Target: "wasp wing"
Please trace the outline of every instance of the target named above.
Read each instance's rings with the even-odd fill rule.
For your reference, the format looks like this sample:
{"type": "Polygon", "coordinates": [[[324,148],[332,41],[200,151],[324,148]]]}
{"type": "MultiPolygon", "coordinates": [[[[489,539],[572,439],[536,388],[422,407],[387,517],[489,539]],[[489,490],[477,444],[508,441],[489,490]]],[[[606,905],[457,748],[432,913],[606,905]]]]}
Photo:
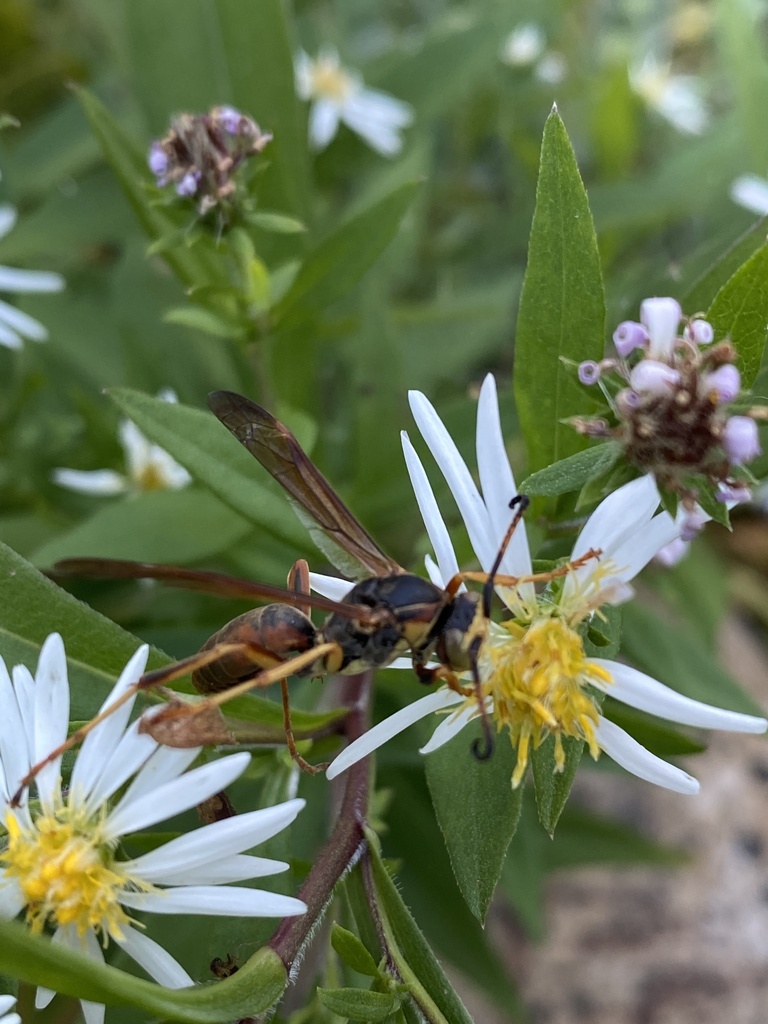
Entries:
{"type": "Polygon", "coordinates": [[[267,411],[243,396],[227,391],[215,391],[208,396],[209,406],[216,416],[282,486],[287,493],[297,514],[319,548],[345,575],[358,579],[368,576],[393,575],[405,571],[386,555],[345,505],[303,450],[292,433],[267,411]]]}
{"type": "Polygon", "coordinates": [[[253,601],[282,602],[294,605],[305,605],[327,612],[366,621],[371,609],[362,605],[340,603],[318,595],[313,595],[268,584],[246,580],[224,573],[157,564],[105,558],[68,558],[57,562],[48,575],[55,580],[66,578],[117,579],[152,579],[180,588],[201,590],[219,596],[253,601]]]}

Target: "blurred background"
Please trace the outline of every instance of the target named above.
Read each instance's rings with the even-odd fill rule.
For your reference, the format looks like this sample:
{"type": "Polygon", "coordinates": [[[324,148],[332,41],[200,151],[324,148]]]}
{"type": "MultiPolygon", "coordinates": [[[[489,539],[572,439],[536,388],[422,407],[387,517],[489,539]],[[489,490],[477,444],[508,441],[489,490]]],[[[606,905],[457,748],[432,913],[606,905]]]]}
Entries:
{"type": "MultiPolygon", "coordinates": [[[[406,566],[418,566],[427,547],[399,452],[397,430],[411,428],[406,392],[415,387],[430,395],[471,463],[476,391],[487,370],[497,374],[511,459],[521,479],[526,468],[511,397],[516,309],[525,266],[543,124],[555,100],[575,149],[592,208],[605,274],[608,334],[649,295],[688,296],[687,314],[707,307],[705,268],[731,245],[746,255],[766,237],[756,218],[768,211],[768,131],[768,6],[758,0],[667,2],[580,0],[326,0],[298,0],[285,6],[281,39],[259,32],[258,0],[4,0],[0,5],[0,112],[9,115],[0,136],[0,203],[14,207],[18,219],[0,240],[0,265],[61,274],[65,287],[37,294],[3,290],[4,299],[45,327],[48,339],[0,349],[0,539],[42,568],[67,555],[101,555],[217,568],[279,583],[295,557],[312,553],[251,522],[197,484],[160,490],[131,475],[119,434],[120,413],[103,390],[124,385],[153,395],[170,387],[182,403],[201,408],[210,389],[231,387],[269,405],[298,431],[325,473],[382,545],[406,566]],[[231,103],[276,137],[248,187],[263,207],[297,219],[307,230],[297,235],[253,231],[253,243],[277,291],[297,254],[400,186],[418,182],[396,234],[355,286],[294,318],[272,319],[247,310],[250,327],[203,317],[206,296],[189,288],[149,239],[114,153],[107,159],[70,84],[84,85],[101,100],[138,154],[165,135],[171,116],[231,103]],[[272,54],[336,50],[342,66],[413,109],[398,152],[382,156],[345,123],[321,150],[307,145],[307,102],[273,106],[272,54]],[[55,481],[59,468],[123,474],[126,493],[84,493],[55,481]]],[[[760,740],[725,736],[692,764],[705,793],[691,802],[587,763],[553,844],[527,808],[485,933],[463,907],[446,860],[423,857],[436,827],[412,740],[382,752],[380,782],[399,794],[387,821],[389,854],[403,859],[403,890],[421,925],[463,981],[477,1020],[649,1024],[762,1023],[768,953],[767,754],[760,740]]],[[[651,573],[642,604],[626,613],[623,650],[638,666],[670,682],[691,677],[707,700],[745,710],[768,704],[764,642],[768,614],[768,545],[760,505],[738,518],[733,536],[700,544],[676,570],[651,573]]],[[[75,591],[124,626],[175,655],[189,654],[242,606],[204,597],[126,585],[82,584],[75,591]]],[[[171,197],[167,204],[180,235],[204,234],[212,249],[228,227],[171,197]]],[[[377,700],[381,714],[420,694],[417,684],[384,676],[377,700]]],[[[673,743],[660,733],[656,752],[680,755],[702,749],[696,736],[673,743]]],[[[150,170],[122,167],[125,178],[153,190],[150,170]]],[[[457,529],[455,543],[467,562],[469,545],[457,529]]]]}

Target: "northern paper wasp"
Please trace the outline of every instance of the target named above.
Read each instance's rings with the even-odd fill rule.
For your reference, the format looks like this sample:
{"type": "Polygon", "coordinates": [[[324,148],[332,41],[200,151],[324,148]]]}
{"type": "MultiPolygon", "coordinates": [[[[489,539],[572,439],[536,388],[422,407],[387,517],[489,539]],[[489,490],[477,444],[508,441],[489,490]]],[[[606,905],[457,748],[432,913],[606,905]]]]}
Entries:
{"type": "MultiPolygon", "coordinates": [[[[208,402],[214,414],[283,487],[303,520],[310,519],[310,528],[322,531],[326,552],[329,544],[342,556],[340,560],[359,579],[339,603],[310,593],[307,562],[297,562],[289,576],[289,590],[226,575],[155,564],[103,559],[70,559],[56,565],[57,575],[111,578],[151,578],[177,586],[204,589],[221,595],[273,601],[235,618],[215,634],[195,656],[147,675],[135,686],[144,690],[191,672],[196,689],[210,696],[196,703],[173,702],[151,716],[147,729],[168,745],[192,745],[181,725],[186,716],[206,716],[239,693],[281,682],[286,741],[292,756],[306,771],[320,770],[307,764],[296,749],[291,726],[287,681],[290,676],[321,676],[332,673],[355,674],[367,669],[384,668],[400,655],[409,654],[416,674],[424,684],[440,681],[467,697],[473,696],[483,709],[479,661],[489,624],[494,586],[516,587],[523,579],[498,573],[508,543],[529,501],[523,495],[510,498],[511,520],[490,572],[458,572],[444,588],[409,572],[386,555],[347,508],[289,430],[264,409],[244,397],[226,390],[211,393],[208,402]],[[319,629],[309,618],[310,608],[330,613],[319,629]],[[461,589],[466,580],[483,584],[481,593],[461,589]]],[[[530,582],[546,581],[568,573],[599,553],[591,550],[578,561],[547,572],[523,577],[530,582]]],[[[494,741],[488,720],[484,717],[485,741],[474,748],[478,758],[490,757],[494,741]]]]}

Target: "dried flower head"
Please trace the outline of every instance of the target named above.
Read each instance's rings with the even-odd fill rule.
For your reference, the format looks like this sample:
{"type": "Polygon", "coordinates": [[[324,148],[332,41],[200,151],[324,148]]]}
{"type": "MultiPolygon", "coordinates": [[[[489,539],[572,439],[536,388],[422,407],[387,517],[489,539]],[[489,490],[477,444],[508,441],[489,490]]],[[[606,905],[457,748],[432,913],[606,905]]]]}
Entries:
{"type": "Polygon", "coordinates": [[[237,189],[235,174],[246,159],[261,152],[272,139],[272,134],[262,132],[254,120],[231,106],[216,106],[206,115],[183,113],[172,118],[168,133],[161,139],[152,142],[148,155],[148,165],[160,187],[173,183],[178,196],[196,198],[199,212],[202,216],[216,206],[233,198],[237,189]]]}

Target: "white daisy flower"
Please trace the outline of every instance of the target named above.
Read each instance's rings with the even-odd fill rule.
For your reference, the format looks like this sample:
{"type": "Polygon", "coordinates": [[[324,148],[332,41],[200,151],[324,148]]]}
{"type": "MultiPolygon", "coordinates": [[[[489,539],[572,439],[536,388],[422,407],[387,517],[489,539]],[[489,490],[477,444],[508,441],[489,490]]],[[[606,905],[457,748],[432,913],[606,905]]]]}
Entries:
{"type": "Polygon", "coordinates": [[[14,1012],[9,1012],[16,1003],[16,998],[10,995],[0,995],[0,1024],[21,1024],[21,1018],[19,1014],[14,1012]]]}
{"type": "MultiPolygon", "coordinates": [[[[307,907],[299,899],[229,883],[283,872],[289,864],[243,853],[277,834],[294,820],[305,802],[299,798],[197,828],[130,860],[120,854],[120,840],[205,801],[241,776],[251,758],[246,752],[231,755],[185,772],[201,750],[164,748],[128,721],[134,700],[130,700],[91,731],[81,746],[67,790],[61,789],[61,758],[46,766],[35,778],[37,799],[12,808],[10,801],[27,770],[66,740],[70,697],[64,646],[59,634],[51,634],[43,645],[35,677],[23,666],[14,667],[12,677],[0,658],[0,790],[5,838],[0,838],[0,917],[11,919],[21,914],[34,934],[52,927],[52,939],[96,960],[103,960],[102,948],[112,939],[158,983],[175,989],[194,984],[190,976],[167,951],[137,926],[131,912],[228,916],[282,917],[303,914],[307,907]]],[[[148,653],[146,644],[130,660],[102,707],[109,706],[143,675],[148,653]]],[[[102,1024],[104,1006],[82,1001],[86,1024],[102,1024]]],[[[55,993],[39,987],[35,1006],[46,1007],[55,993]]]]}
{"type": "Polygon", "coordinates": [[[341,66],[338,54],[334,49],[325,47],[314,60],[302,50],[297,53],[295,65],[296,86],[299,97],[312,103],[309,118],[309,136],[311,145],[317,149],[325,148],[335,136],[342,122],[380,154],[390,157],[397,155],[403,147],[401,131],[413,122],[413,110],[410,105],[383,92],[365,87],[359,74],[341,66]]]}
{"type": "Polygon", "coordinates": [[[708,125],[709,114],[700,92],[700,83],[696,76],[671,74],[669,65],[660,62],[654,54],[648,54],[640,64],[630,69],[630,81],[633,89],[646,103],[674,126],[677,130],[686,134],[702,134],[708,125]]]}
{"type": "Polygon", "coordinates": [[[733,181],[730,190],[730,197],[735,203],[760,216],[768,215],[768,180],[753,174],[747,174],[739,177],[733,181]]]}
{"type": "MultiPolygon", "coordinates": [[[[0,345],[13,349],[21,348],[24,340],[45,341],[48,337],[48,331],[40,322],[7,302],[0,300],[0,345]]],[[[0,291],[15,293],[48,293],[61,291],[65,284],[64,279],[57,273],[42,271],[22,270],[0,265],[0,291]]],[[[0,240],[13,229],[17,219],[17,212],[11,205],[3,204],[0,208],[0,240]]]]}
{"type": "MultiPolygon", "coordinates": [[[[636,479],[608,496],[591,515],[573,546],[571,561],[583,560],[592,549],[601,551],[544,594],[537,595],[533,583],[523,581],[515,588],[496,588],[506,607],[507,617],[498,624],[490,622],[479,665],[485,712],[494,719],[498,730],[507,729],[518,756],[511,784],[518,786],[525,773],[530,749],[554,734],[556,768],[564,767],[563,736],[584,740],[594,758],[603,750],[626,770],[646,780],[681,793],[697,793],[699,785],[690,775],[658,758],[603,715],[592,690],[601,691],[633,707],[688,726],[760,733],[768,728],[767,720],[716,708],[685,697],[636,669],[612,660],[589,657],[584,650],[583,627],[605,605],[622,603],[634,595],[630,582],[656,554],[679,535],[680,525],[668,513],[656,513],[660,497],[651,476],[636,479]]],[[[517,491],[502,437],[494,378],[488,375],[480,393],[477,422],[477,460],[481,491],[432,405],[421,392],[409,393],[414,418],[458,505],[476,555],[485,573],[491,568],[510,521],[509,500],[517,491]]],[[[473,692],[468,697],[444,686],[385,719],[340,753],[326,773],[331,779],[411,724],[436,712],[444,717],[421,752],[430,753],[448,741],[481,712],[473,692]]],[[[436,559],[427,558],[427,571],[435,584],[443,587],[458,570],[455,553],[423,467],[406,434],[402,434],[406,463],[436,559]]],[[[532,560],[522,522],[503,557],[500,573],[523,578],[532,574],[532,560]]],[[[338,598],[350,585],[313,573],[312,586],[322,594],[338,598]]],[[[409,667],[406,659],[398,660],[396,667],[409,667]]]]}
{"type": "MultiPolygon", "coordinates": [[[[109,469],[86,471],[67,468],[58,468],[53,471],[52,478],[56,484],[77,492],[98,495],[117,495],[129,492],[139,492],[183,488],[192,481],[189,473],[162,448],[150,442],[130,419],[122,419],[118,429],[118,437],[124,452],[127,473],[123,474],[109,469]]],[[[177,402],[177,395],[170,389],[163,389],[157,394],[159,399],[172,403],[177,402]]]]}

